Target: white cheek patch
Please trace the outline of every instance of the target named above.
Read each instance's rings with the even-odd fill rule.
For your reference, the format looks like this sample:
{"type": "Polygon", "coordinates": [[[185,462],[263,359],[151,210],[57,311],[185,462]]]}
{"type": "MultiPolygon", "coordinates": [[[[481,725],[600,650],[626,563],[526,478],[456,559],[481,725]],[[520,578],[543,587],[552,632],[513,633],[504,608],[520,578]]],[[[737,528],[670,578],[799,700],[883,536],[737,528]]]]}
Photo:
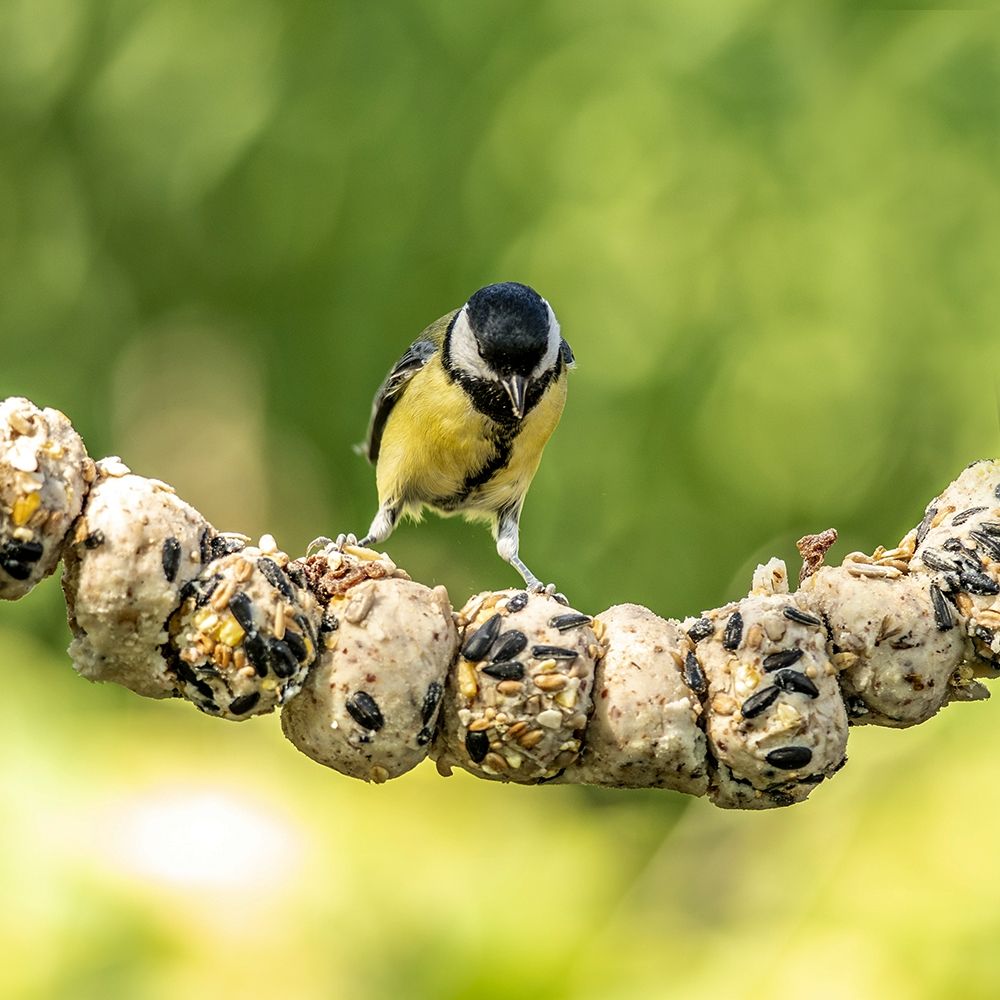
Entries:
{"type": "Polygon", "coordinates": [[[456,318],[452,328],[450,342],[450,355],[453,365],[463,372],[484,379],[494,379],[495,375],[490,371],[479,352],[475,337],[468,323],[466,307],[463,306],[456,318]]]}
{"type": "Polygon", "coordinates": [[[561,327],[549,303],[543,299],[548,315],[549,325],[546,351],[542,359],[532,373],[532,379],[537,379],[546,372],[555,368],[558,360],[561,342],[561,327]]]}

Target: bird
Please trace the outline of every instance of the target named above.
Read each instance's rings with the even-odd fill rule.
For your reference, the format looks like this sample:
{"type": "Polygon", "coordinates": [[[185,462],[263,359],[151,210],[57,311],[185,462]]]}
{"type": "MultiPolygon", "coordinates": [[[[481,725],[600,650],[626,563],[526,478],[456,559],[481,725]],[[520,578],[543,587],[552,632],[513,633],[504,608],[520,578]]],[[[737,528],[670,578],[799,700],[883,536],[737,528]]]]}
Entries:
{"type": "Polygon", "coordinates": [[[555,593],[555,585],[544,586],[519,555],[519,526],[523,503],[545,447],[563,412],[567,391],[567,374],[576,362],[551,306],[538,292],[524,284],[508,281],[480,287],[460,308],[450,311],[425,329],[390,370],[374,397],[364,452],[375,467],[379,507],[366,536],[357,544],[369,546],[386,541],[403,515],[419,521],[425,507],[445,516],[456,514],[490,523],[498,554],[519,572],[528,590],[555,593]]]}

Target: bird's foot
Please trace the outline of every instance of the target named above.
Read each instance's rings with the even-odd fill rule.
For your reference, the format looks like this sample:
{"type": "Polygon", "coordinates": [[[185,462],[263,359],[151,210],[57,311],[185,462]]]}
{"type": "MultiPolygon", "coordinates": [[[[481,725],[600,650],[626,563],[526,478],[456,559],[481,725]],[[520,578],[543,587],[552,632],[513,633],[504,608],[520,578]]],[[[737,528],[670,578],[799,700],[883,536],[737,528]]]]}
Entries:
{"type": "Polygon", "coordinates": [[[312,557],[311,556],[333,544],[333,540],[326,536],[319,536],[311,541],[307,547],[306,554],[306,558],[312,557]]]}
{"type": "Polygon", "coordinates": [[[553,598],[563,605],[568,606],[568,601],[564,594],[558,592],[554,583],[547,584],[543,584],[536,578],[532,577],[531,580],[526,581],[526,588],[529,593],[535,593],[553,598]]]}
{"type": "Polygon", "coordinates": [[[356,535],[352,533],[342,533],[337,536],[333,543],[335,550],[341,553],[346,546],[357,546],[359,543],[356,535]]]}

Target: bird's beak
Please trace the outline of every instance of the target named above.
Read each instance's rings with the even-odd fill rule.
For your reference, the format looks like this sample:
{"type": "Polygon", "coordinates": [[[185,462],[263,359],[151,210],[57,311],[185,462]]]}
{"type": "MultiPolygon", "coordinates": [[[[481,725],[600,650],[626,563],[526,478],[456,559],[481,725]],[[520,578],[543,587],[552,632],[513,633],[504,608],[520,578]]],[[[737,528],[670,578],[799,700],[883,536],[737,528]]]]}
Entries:
{"type": "Polygon", "coordinates": [[[513,375],[502,380],[502,384],[510,399],[514,415],[519,419],[523,419],[529,378],[519,375],[513,375]]]}

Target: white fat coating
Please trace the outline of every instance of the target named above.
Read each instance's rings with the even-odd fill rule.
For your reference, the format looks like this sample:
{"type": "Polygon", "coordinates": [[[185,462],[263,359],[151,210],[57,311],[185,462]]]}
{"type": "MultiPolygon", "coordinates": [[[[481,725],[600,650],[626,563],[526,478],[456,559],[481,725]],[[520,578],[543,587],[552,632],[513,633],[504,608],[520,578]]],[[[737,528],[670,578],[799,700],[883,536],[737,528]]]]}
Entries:
{"type": "Polygon", "coordinates": [[[95,477],[94,466],[79,436],[63,413],[49,408],[42,410],[24,397],[12,397],[0,402],[0,546],[7,544],[12,549],[19,545],[42,546],[41,556],[28,564],[31,573],[22,581],[0,569],[0,600],[16,600],[28,593],[36,584],[53,572],[58,562],[65,537],[81,510],[89,483],[95,477]]]}
{"type": "Polygon", "coordinates": [[[690,643],[679,622],[664,620],[644,607],[625,603],[601,613],[598,618],[606,627],[606,655],[598,662],[594,686],[594,711],[587,728],[584,753],[579,761],[569,767],[559,781],[619,787],[657,787],[703,796],[708,787],[706,739],[699,723],[702,710],[698,695],[685,683],[681,667],[690,643]]]}
{"type": "Polygon", "coordinates": [[[949,682],[964,656],[964,639],[958,626],[946,631],[938,630],[930,595],[931,577],[920,572],[891,579],[851,575],[846,567],[824,567],[807,580],[800,594],[807,607],[828,620],[833,642],[841,651],[833,661],[842,670],[841,681],[845,694],[860,700],[867,711],[852,710],[852,722],[904,728],[927,720],[943,706],[954,693],[949,682]]]}
{"type": "Polygon", "coordinates": [[[325,647],[301,691],[284,706],[281,718],[284,735],[295,747],[317,762],[349,776],[379,783],[406,773],[427,757],[449,668],[453,662],[458,642],[447,594],[442,587],[432,589],[404,578],[366,580],[330,602],[328,610],[339,621],[338,629],[326,635],[325,647]],[[363,727],[347,709],[347,703],[361,691],[375,702],[384,723],[375,731],[363,727]]]}
{"type": "Polygon", "coordinates": [[[119,475],[115,464],[111,475],[101,463],[99,479],[92,488],[65,555],[63,583],[73,638],[68,651],[77,672],[90,681],[118,683],[143,696],[158,698],[173,696],[176,688],[159,647],[167,641],[165,622],[178,605],[180,588],[200,572],[200,539],[209,522],[164,484],[132,474],[119,475]],[[182,548],[175,579],[168,582],[163,569],[163,544],[170,537],[176,538],[182,548]]]}
{"type": "Polygon", "coordinates": [[[455,765],[483,778],[530,784],[553,778],[576,761],[591,708],[595,663],[604,652],[592,627],[585,622],[561,631],[549,623],[557,616],[577,613],[551,596],[533,592],[520,610],[510,610],[509,603],[517,594],[522,602],[526,593],[513,590],[483,593],[471,598],[458,614],[463,650],[470,637],[496,614],[501,616],[500,631],[485,658],[474,662],[460,656],[449,676],[438,732],[431,754],[444,774],[455,765]],[[517,630],[527,639],[523,650],[510,656],[524,667],[521,679],[501,680],[483,672],[504,637],[517,630]],[[489,742],[489,751],[479,763],[471,758],[467,735],[480,732],[489,742]],[[553,658],[534,655],[536,645],[556,646],[576,652],[572,658],[553,658]]]}
{"type": "MultiPolygon", "coordinates": [[[[704,615],[715,624],[715,632],[695,645],[696,654],[707,678],[706,727],[710,751],[719,765],[708,794],[721,807],[760,808],[785,805],[805,799],[817,783],[837,771],[845,757],[848,723],[844,705],[826,644],[826,633],[822,625],[807,625],[787,619],[786,608],[803,608],[794,595],[754,595],[704,615]],[[764,669],[767,655],[798,650],[802,655],[787,668],[810,679],[818,690],[818,698],[795,691],[781,690],[765,710],[746,719],[742,710],[748,699],[775,686],[776,671],[764,669]],[[808,763],[791,771],[771,764],[766,757],[776,749],[807,748],[812,755],[808,763]],[[744,621],[736,649],[725,648],[726,625],[737,611],[744,621]]],[[[695,623],[692,618],[684,623],[686,629],[695,623]]]]}

